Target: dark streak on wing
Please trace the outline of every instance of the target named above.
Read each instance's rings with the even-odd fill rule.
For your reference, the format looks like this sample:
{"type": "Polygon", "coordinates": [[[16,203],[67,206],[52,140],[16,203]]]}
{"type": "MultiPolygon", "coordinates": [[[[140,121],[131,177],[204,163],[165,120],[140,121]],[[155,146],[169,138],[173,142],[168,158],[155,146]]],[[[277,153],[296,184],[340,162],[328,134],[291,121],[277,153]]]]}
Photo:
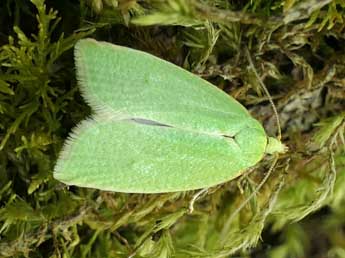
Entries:
{"type": "Polygon", "coordinates": [[[228,138],[235,139],[235,136],[226,135],[222,135],[223,137],[228,138]]]}
{"type": "MultiPolygon", "coordinates": [[[[174,128],[174,126],[169,125],[160,123],[156,121],[140,118],[133,118],[129,120],[132,121],[136,123],[145,125],[154,126],[167,127],[174,128]]],[[[238,143],[236,141],[235,136],[225,135],[220,135],[226,138],[230,138],[230,139],[234,140],[234,141],[238,146],[238,143]]]]}
{"type": "Polygon", "coordinates": [[[229,138],[233,140],[233,144],[234,142],[237,146],[237,147],[241,148],[240,144],[237,142],[239,141],[237,141],[235,136],[230,136],[222,135],[226,138],[229,138]]]}
{"type": "Polygon", "coordinates": [[[151,120],[140,118],[132,118],[134,119],[129,119],[139,124],[141,124],[153,126],[170,127],[174,127],[169,125],[164,124],[151,120]]]}

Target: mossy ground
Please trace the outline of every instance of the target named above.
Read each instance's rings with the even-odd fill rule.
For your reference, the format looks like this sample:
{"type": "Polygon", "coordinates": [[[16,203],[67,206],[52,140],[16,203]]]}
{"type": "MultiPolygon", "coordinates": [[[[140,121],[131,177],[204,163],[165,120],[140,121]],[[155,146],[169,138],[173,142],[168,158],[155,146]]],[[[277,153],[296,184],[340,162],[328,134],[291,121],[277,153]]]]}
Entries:
{"type": "Polygon", "coordinates": [[[151,257],[273,257],[345,257],[345,139],[345,4],[343,0],[200,1],[196,0],[145,1],[127,0],[50,1],[36,0],[1,0],[0,8],[0,257],[151,257]],[[263,81],[277,106],[282,128],[282,141],[289,146],[289,152],[281,156],[272,175],[257,195],[238,213],[234,212],[255,189],[273,161],[269,156],[241,178],[213,188],[196,200],[193,213],[189,215],[188,206],[196,192],[162,194],[157,195],[122,194],[66,186],[53,179],[52,170],[62,145],[72,127],[91,113],[80,95],[75,76],[72,49],[79,38],[91,37],[143,50],[175,63],[210,81],[241,102],[265,127],[268,133],[273,136],[278,132],[272,108],[259,82],[263,81]],[[250,69],[245,49],[248,49],[259,77],[250,69]]]}

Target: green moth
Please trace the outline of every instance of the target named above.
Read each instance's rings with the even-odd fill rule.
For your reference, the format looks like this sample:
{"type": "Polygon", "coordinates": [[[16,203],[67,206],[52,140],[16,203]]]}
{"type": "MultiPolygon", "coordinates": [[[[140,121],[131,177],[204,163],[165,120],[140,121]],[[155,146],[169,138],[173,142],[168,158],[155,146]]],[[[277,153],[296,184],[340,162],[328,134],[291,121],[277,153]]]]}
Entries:
{"type": "Polygon", "coordinates": [[[83,96],[94,112],[93,116],[76,126],[64,146],[54,170],[54,177],[67,184],[119,192],[136,193],[158,193],[190,190],[210,187],[234,179],[261,160],[265,153],[284,152],[284,145],[274,138],[268,137],[260,123],[252,117],[241,104],[208,82],[177,66],[144,52],[90,39],[79,40],[75,47],[75,57],[78,79],[83,96]]]}

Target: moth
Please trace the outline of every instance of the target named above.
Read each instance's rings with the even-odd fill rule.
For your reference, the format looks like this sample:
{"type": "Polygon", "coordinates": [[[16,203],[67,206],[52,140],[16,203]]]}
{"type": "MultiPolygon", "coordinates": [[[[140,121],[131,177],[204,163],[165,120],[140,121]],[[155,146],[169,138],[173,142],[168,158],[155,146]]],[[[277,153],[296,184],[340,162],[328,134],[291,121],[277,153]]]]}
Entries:
{"type": "Polygon", "coordinates": [[[205,80],[175,65],[144,52],[91,39],[82,39],[75,45],[75,58],[77,77],[83,97],[93,110],[93,115],[75,127],[64,145],[54,170],[54,178],[66,184],[118,192],[135,193],[159,193],[191,190],[211,187],[236,178],[246,170],[259,162],[266,153],[284,152],[285,147],[279,140],[267,136],[261,124],[251,116],[247,110],[236,100],[205,80]]]}

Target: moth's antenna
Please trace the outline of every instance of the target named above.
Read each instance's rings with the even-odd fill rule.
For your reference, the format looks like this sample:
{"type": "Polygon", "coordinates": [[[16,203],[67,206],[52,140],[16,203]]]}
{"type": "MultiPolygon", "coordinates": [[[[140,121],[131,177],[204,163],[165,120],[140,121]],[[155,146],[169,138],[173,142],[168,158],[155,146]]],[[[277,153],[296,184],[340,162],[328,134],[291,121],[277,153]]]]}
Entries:
{"type": "MultiPolygon", "coordinates": [[[[228,230],[231,224],[231,222],[235,217],[259,191],[263,186],[266,182],[272,173],[273,170],[279,158],[279,154],[275,154],[275,157],[268,171],[260,183],[244,202],[242,202],[240,206],[234,211],[225,224],[223,228],[222,232],[224,232],[228,230]]],[[[281,128],[278,113],[275,105],[270,94],[259,75],[258,74],[256,69],[254,65],[248,49],[246,47],[245,50],[250,67],[253,71],[265,93],[266,94],[271,105],[276,118],[278,132],[278,136],[277,137],[280,142],[281,139],[281,128]]]]}
{"type": "Polygon", "coordinates": [[[281,140],[281,128],[278,113],[275,105],[269,92],[264,84],[262,80],[258,74],[254,65],[248,49],[246,47],[245,50],[249,63],[250,67],[253,71],[265,93],[266,94],[271,105],[276,118],[278,133],[278,137],[277,135],[278,140],[281,140]]]}
{"type": "Polygon", "coordinates": [[[245,201],[241,203],[241,205],[234,211],[226,222],[223,228],[222,233],[225,232],[227,232],[230,227],[230,225],[232,221],[237,215],[247,204],[259,191],[266,182],[270,176],[278,160],[279,157],[276,153],[274,160],[267,173],[260,183],[251,194],[247,197],[245,201]]]}

